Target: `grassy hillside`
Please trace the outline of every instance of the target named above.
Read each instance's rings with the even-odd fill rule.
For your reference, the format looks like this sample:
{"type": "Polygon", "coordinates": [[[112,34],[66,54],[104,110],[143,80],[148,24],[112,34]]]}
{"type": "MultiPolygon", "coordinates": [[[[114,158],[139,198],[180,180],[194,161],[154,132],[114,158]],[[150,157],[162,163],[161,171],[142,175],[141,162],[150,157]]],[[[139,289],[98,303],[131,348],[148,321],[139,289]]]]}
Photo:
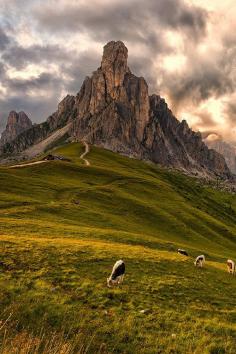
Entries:
{"type": "Polygon", "coordinates": [[[0,312],[0,339],[2,343],[3,353],[15,353],[12,348],[24,347],[26,342],[30,350],[23,353],[181,353],[236,353],[236,279],[227,274],[225,262],[228,257],[236,260],[236,200],[235,196],[205,187],[195,179],[162,169],[154,165],[123,157],[94,147],[86,157],[92,166],[85,166],[79,157],[83,150],[81,145],[75,143],[57,149],[54,153],[71,158],[71,162],[54,161],[18,169],[0,168],[0,206],[1,210],[0,225],[0,312]],[[106,279],[115,261],[121,258],[126,261],[127,271],[124,283],[119,289],[106,288],[106,279]],[[202,253],[206,255],[207,263],[205,269],[195,269],[193,265],[194,257],[202,253]],[[175,253],[178,246],[187,249],[192,257],[186,258],[175,253]]]}

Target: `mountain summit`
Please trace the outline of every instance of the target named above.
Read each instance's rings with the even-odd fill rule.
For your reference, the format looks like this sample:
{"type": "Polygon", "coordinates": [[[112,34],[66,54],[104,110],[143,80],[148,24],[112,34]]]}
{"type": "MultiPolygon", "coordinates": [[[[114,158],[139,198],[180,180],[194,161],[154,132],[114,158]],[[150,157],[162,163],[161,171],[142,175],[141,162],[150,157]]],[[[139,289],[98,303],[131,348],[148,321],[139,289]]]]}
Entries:
{"type": "Polygon", "coordinates": [[[49,117],[46,122],[35,126],[16,137],[10,148],[3,147],[2,152],[19,152],[47,137],[56,130],[68,125],[68,133],[77,140],[85,140],[89,143],[123,154],[141,159],[149,160],[163,165],[178,168],[203,175],[216,175],[225,178],[229,178],[231,174],[222,155],[207,147],[202,140],[201,134],[191,130],[186,121],[179,122],[174,116],[163,98],[158,95],[149,96],[147,83],[144,78],[133,75],[128,66],[128,50],[122,41],[111,41],[105,45],[102,58],[101,65],[90,77],[86,77],[79,92],[76,96],[68,96],[58,105],[58,110],[49,117]]]}
{"type": "Polygon", "coordinates": [[[132,74],[127,65],[128,50],[122,42],[115,42],[111,41],[105,46],[101,66],[93,74],[91,78],[86,78],[79,93],[76,98],[77,117],[73,125],[73,135],[80,139],[86,139],[90,143],[103,146],[113,151],[134,155],[142,158],[142,148],[141,144],[144,137],[145,128],[149,120],[149,115],[150,105],[148,93],[148,86],[143,78],[139,78],[132,74]]]}
{"type": "Polygon", "coordinates": [[[32,127],[32,123],[28,116],[23,112],[22,111],[18,113],[12,110],[9,114],[7,122],[6,128],[2,133],[0,141],[0,145],[3,145],[9,143],[15,139],[18,135],[32,127]]]}
{"type": "Polygon", "coordinates": [[[128,51],[124,44],[120,41],[116,42],[112,41],[105,45],[101,65],[90,78],[86,78],[76,99],[75,105],[77,114],[73,124],[72,134],[77,138],[86,140],[90,143],[102,146],[113,151],[148,160],[168,166],[190,170],[192,172],[213,173],[228,177],[230,173],[224,159],[221,155],[210,149],[203,143],[200,133],[193,132],[188,126],[186,121],[179,122],[173,115],[163,98],[157,95],[148,96],[148,86],[144,78],[133,75],[127,65],[128,51]]]}

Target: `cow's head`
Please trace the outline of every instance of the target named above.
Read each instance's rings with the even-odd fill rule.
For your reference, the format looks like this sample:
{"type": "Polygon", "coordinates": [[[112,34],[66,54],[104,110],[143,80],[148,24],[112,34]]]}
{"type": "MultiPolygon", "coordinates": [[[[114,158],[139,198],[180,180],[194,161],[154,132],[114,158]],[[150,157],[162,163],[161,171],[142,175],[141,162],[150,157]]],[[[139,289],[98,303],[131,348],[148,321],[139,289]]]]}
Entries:
{"type": "Polygon", "coordinates": [[[107,285],[108,287],[112,287],[112,286],[114,283],[112,279],[111,278],[110,276],[108,279],[107,277],[107,285]]]}

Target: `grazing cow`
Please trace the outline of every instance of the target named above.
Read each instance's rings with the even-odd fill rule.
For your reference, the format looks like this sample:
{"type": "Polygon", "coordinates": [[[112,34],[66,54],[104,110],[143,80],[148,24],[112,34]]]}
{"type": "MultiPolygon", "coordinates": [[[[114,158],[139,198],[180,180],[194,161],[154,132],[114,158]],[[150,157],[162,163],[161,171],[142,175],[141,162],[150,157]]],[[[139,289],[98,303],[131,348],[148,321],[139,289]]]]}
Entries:
{"type": "Polygon", "coordinates": [[[188,256],[188,254],[186,250],[182,249],[178,249],[178,251],[177,249],[178,253],[183,255],[188,256]]]}
{"type": "Polygon", "coordinates": [[[235,262],[231,260],[230,261],[228,258],[227,263],[228,272],[233,275],[235,274],[235,262]]]}
{"type": "Polygon", "coordinates": [[[197,257],[194,263],[194,264],[196,267],[200,267],[202,268],[205,262],[205,256],[203,255],[201,255],[197,257]]]}
{"type": "Polygon", "coordinates": [[[124,261],[120,260],[114,264],[111,274],[109,278],[107,278],[107,285],[108,287],[112,287],[112,286],[121,284],[123,281],[125,270],[125,265],[124,261]]]}

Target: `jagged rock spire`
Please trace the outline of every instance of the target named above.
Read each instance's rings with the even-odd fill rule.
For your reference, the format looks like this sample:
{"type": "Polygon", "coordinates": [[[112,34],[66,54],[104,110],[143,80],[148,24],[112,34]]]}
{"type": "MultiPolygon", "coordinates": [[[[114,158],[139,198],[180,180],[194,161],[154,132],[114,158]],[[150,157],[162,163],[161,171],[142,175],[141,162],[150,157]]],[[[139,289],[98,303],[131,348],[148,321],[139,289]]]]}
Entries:
{"type": "Polygon", "coordinates": [[[15,139],[18,135],[32,127],[32,123],[31,121],[26,114],[22,111],[18,113],[15,111],[11,111],[9,114],[6,127],[1,136],[0,142],[0,146],[10,142],[15,139]]]}
{"type": "Polygon", "coordinates": [[[128,55],[128,50],[122,41],[111,41],[104,46],[103,57],[102,56],[101,68],[105,76],[107,83],[108,87],[108,91],[110,91],[114,88],[121,86],[123,83],[125,74],[129,71],[127,63],[128,55]]]}

